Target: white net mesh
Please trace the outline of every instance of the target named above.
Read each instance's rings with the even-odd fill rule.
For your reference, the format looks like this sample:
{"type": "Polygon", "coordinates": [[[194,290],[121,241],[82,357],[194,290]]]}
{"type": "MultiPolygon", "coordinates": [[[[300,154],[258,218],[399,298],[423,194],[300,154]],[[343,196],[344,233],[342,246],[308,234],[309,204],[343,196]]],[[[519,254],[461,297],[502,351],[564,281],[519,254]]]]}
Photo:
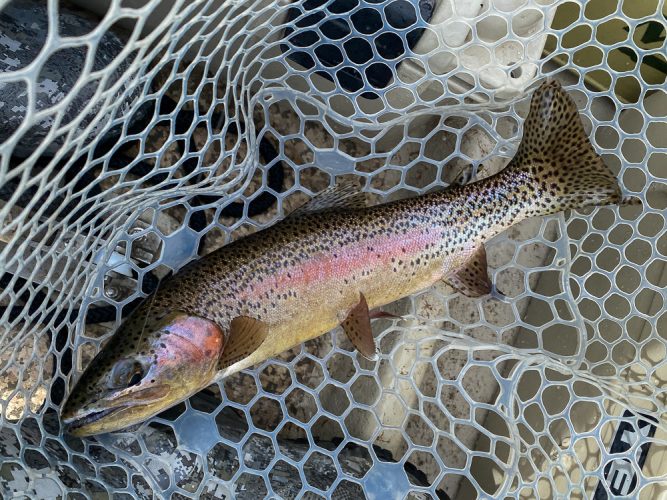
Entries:
{"type": "Polygon", "coordinates": [[[390,491],[398,498],[510,496],[594,497],[628,494],[653,498],[666,487],[664,401],[666,317],[667,110],[664,1],[553,1],[373,0],[250,0],[81,2],[80,7],[51,0],[6,2],[0,12],[0,270],[0,493],[48,498],[152,497],[294,496],[352,498],[390,491]],[[64,435],[56,414],[73,380],[141,297],[145,297],[165,274],[233,239],[271,224],[342,176],[360,178],[374,202],[422,192],[451,183],[463,170],[472,179],[501,169],[516,150],[531,84],[546,75],[560,79],[579,104],[592,141],[628,192],[642,198],[643,206],[603,208],[524,222],[493,240],[487,248],[494,293],[473,301],[442,284],[390,307],[405,318],[373,322],[381,360],[372,363],[358,356],[338,330],[226,379],[133,430],[81,440],[64,435]]]}

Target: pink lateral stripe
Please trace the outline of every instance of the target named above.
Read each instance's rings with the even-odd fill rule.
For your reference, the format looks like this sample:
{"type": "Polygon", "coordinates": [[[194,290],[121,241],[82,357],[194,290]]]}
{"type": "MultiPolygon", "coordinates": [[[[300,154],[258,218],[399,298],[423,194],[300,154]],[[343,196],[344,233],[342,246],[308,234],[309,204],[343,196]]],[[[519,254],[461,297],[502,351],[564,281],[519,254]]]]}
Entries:
{"type": "Polygon", "coordinates": [[[427,245],[434,243],[439,240],[440,236],[435,230],[432,235],[425,233],[422,228],[417,228],[404,235],[381,236],[371,240],[362,241],[346,249],[339,250],[333,249],[325,253],[318,253],[296,268],[283,268],[276,274],[266,277],[261,284],[255,287],[253,294],[257,298],[270,290],[303,289],[314,282],[328,281],[336,278],[351,277],[366,268],[391,267],[391,259],[408,261],[417,257],[426,249],[427,245]],[[333,258],[333,254],[337,254],[337,258],[333,258]],[[369,252],[368,247],[374,248],[369,252]]]}

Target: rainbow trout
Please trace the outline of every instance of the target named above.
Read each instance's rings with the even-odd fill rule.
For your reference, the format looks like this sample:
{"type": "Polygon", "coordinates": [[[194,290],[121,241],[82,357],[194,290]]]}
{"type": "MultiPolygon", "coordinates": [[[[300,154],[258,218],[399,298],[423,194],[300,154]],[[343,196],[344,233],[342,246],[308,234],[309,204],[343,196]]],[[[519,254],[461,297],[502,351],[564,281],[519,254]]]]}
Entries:
{"type": "Polygon", "coordinates": [[[189,265],[164,283],[126,320],[84,371],[63,408],[62,418],[71,434],[82,436],[120,429],[140,422],[185,399],[216,380],[260,362],[341,325],[358,352],[371,359],[377,355],[371,328],[372,310],[429,287],[443,278],[466,296],[480,296],[490,291],[484,243],[505,229],[529,217],[547,215],[567,210],[622,202],[622,194],[616,179],[593,149],[585,133],[575,105],[556,81],[544,83],[535,91],[518,152],[505,169],[490,178],[418,197],[369,207],[359,206],[360,193],[327,191],[272,227],[233,242],[189,265]]]}

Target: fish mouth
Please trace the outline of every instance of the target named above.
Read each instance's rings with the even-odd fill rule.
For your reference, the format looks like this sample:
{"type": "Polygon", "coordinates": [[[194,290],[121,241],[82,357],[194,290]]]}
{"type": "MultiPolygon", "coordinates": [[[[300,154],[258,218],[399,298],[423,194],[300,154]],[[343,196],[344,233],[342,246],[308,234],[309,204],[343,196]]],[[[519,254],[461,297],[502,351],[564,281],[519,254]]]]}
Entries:
{"type": "Polygon", "coordinates": [[[80,416],[74,416],[68,419],[64,420],[68,434],[77,435],[77,431],[106,417],[127,407],[127,405],[123,406],[97,410],[92,410],[80,416]]]}
{"type": "Polygon", "coordinates": [[[139,422],[159,412],[159,410],[142,413],[140,409],[139,413],[140,418],[130,417],[131,413],[136,413],[137,408],[146,407],[150,408],[164,399],[169,389],[165,386],[158,386],[133,391],[125,394],[115,395],[104,402],[104,406],[80,410],[73,414],[68,414],[61,417],[68,434],[80,437],[118,430],[139,422]],[[112,421],[111,416],[117,416],[112,421]]]}

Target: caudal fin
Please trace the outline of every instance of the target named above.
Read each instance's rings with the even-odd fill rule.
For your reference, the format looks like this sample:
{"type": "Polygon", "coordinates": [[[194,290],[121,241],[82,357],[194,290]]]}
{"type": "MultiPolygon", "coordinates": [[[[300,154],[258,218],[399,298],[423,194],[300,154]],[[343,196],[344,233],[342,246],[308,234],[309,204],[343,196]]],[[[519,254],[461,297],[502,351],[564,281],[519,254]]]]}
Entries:
{"type": "Polygon", "coordinates": [[[533,94],[530,111],[523,128],[523,138],[516,156],[508,168],[528,173],[535,192],[530,215],[545,215],[565,210],[619,203],[623,198],[616,178],[593,148],[585,132],[575,104],[556,80],[543,83],[533,94]]]}

